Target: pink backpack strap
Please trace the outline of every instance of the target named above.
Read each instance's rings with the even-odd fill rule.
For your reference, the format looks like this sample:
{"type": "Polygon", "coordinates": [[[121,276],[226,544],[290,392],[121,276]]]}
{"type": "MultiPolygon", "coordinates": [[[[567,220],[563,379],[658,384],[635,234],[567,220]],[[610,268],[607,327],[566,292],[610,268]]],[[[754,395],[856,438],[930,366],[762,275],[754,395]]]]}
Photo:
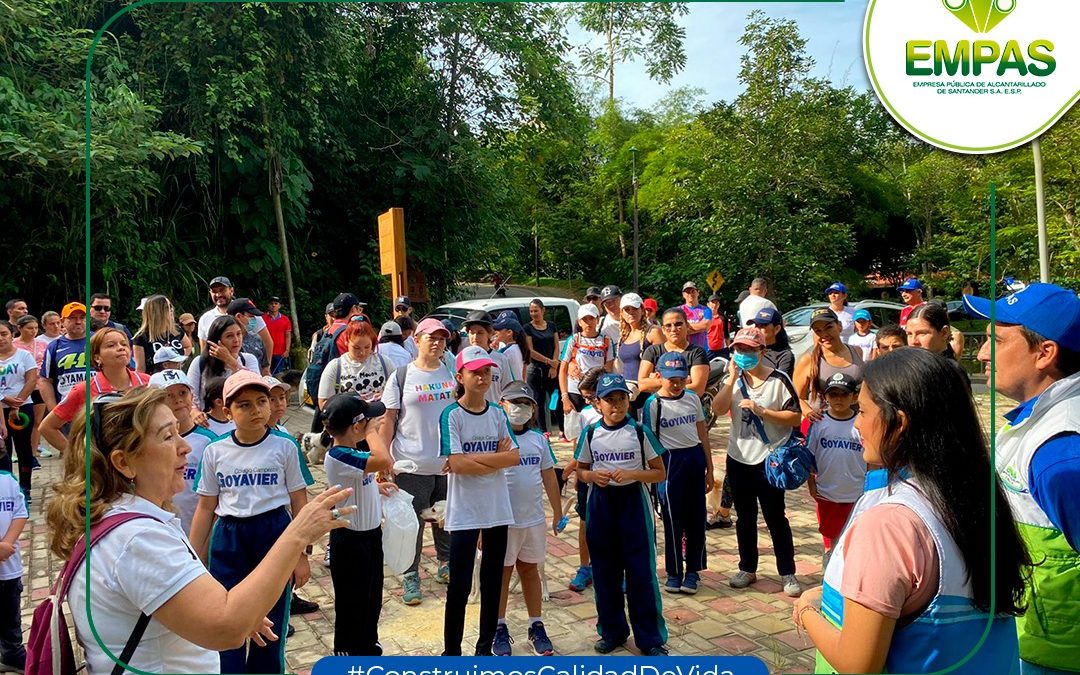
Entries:
{"type": "MultiPolygon", "coordinates": [[[[69,559],[62,570],[59,578],[54,585],[54,592],[58,586],[59,591],[57,598],[61,602],[66,598],[75,575],[85,558],[87,548],[85,535],[78,540],[69,559]]],[[[133,520],[153,517],[146,514],[134,512],[126,512],[102,518],[90,527],[90,543],[91,547],[103,537],[120,525],[133,520]]]]}

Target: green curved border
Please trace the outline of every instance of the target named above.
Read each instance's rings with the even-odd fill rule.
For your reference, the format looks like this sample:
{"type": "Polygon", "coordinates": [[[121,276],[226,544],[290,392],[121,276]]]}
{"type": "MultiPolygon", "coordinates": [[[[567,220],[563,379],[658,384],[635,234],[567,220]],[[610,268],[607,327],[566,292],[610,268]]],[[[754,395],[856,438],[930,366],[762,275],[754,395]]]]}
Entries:
{"type": "Polygon", "coordinates": [[[874,72],[870,56],[869,41],[869,29],[871,16],[878,0],[870,0],[864,20],[864,36],[863,41],[864,63],[876,95],[892,116],[898,122],[907,130],[922,140],[943,149],[969,154],[991,154],[1011,149],[1038,137],[1061,118],[1080,98],[1080,90],[1061,108],[1052,115],[1049,120],[1031,132],[1016,140],[993,146],[971,147],[947,143],[922,132],[900,115],[884,94],[874,72]]]}

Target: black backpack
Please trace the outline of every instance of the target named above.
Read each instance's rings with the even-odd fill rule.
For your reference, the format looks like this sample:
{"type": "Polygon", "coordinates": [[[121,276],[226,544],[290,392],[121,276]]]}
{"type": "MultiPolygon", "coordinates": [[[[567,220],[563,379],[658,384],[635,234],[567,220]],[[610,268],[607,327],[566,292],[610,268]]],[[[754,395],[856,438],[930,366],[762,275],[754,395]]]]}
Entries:
{"type": "Polygon", "coordinates": [[[318,389],[322,374],[331,360],[340,356],[336,343],[339,336],[346,330],[347,326],[342,326],[331,334],[324,334],[314,347],[312,358],[305,372],[305,383],[308,394],[315,403],[315,408],[318,409],[318,389]]]}

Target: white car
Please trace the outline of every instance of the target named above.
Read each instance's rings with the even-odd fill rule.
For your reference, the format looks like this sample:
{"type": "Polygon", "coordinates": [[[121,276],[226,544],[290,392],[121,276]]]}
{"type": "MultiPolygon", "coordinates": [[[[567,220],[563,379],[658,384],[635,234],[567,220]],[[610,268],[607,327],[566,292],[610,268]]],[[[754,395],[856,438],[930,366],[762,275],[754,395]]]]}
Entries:
{"type": "MultiPolygon", "coordinates": [[[[814,310],[821,307],[827,307],[828,303],[816,303],[791,310],[783,314],[785,329],[789,339],[790,347],[796,360],[814,347],[814,341],[810,329],[810,319],[814,310]]],[[[878,300],[864,300],[849,305],[853,311],[864,308],[870,312],[874,330],[888,324],[898,324],[900,312],[905,305],[894,302],[878,300]]]]}
{"type": "MultiPolygon", "coordinates": [[[[472,300],[449,303],[436,308],[427,317],[450,320],[459,330],[467,314],[472,311],[481,310],[487,311],[493,319],[501,312],[509,309],[516,313],[519,321],[523,326],[530,321],[529,306],[534,297],[498,297],[482,300],[472,300]]],[[[559,297],[546,297],[542,296],[538,298],[545,304],[545,320],[553,323],[559,331],[571,332],[575,323],[579,304],[576,300],[559,297]]]]}

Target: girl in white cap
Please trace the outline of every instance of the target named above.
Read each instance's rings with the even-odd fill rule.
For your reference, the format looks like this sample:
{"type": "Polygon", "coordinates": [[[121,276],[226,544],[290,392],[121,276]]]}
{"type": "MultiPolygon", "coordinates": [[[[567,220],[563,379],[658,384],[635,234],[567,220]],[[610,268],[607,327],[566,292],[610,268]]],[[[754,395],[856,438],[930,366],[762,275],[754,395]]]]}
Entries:
{"type": "Polygon", "coordinates": [[[595,367],[602,367],[609,372],[613,370],[615,362],[615,342],[606,336],[600,335],[598,330],[599,312],[595,305],[587,303],[579,306],[577,316],[578,324],[581,330],[564,343],[559,374],[563,411],[566,415],[573,411],[580,412],[585,406],[585,401],[579,390],[579,383],[584,373],[595,367]]]}

